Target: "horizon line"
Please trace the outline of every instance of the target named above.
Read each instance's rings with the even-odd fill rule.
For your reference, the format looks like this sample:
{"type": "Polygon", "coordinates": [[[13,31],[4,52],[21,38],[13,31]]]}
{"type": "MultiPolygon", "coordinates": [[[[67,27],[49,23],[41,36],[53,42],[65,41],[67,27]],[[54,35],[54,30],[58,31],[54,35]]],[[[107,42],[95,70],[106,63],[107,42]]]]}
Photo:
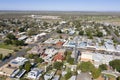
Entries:
{"type": "Polygon", "coordinates": [[[55,12],[120,12],[120,11],[113,11],[115,10],[111,11],[113,10],[109,11],[103,11],[105,10],[101,11],[89,10],[0,10],[1,11],[42,11],[55,12]]]}

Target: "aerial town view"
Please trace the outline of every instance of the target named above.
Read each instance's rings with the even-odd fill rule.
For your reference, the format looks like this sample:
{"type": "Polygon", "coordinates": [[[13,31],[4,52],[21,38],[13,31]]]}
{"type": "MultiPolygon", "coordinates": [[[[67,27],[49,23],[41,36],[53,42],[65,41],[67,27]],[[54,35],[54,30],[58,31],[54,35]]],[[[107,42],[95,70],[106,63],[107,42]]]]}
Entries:
{"type": "Polygon", "coordinates": [[[0,80],[120,80],[120,9],[119,0],[62,0],[1,0],[0,3],[0,80]]]}

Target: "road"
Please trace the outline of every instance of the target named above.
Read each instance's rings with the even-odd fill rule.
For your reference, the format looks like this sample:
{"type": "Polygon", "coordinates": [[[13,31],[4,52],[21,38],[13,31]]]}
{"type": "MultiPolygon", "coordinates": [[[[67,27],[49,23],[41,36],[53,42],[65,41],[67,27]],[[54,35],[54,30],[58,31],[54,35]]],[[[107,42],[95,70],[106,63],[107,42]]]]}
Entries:
{"type": "MultiPolygon", "coordinates": [[[[26,49],[23,49],[17,52],[16,53],[16,54],[11,56],[10,58],[6,59],[5,60],[0,62],[0,67],[4,65],[13,59],[15,59],[17,57],[23,56],[27,54],[26,51],[26,49]]],[[[41,42],[42,42],[46,40],[52,36],[52,34],[53,36],[56,31],[53,31],[51,32],[44,37],[45,38],[40,41],[41,42]]],[[[31,48],[37,45],[37,43],[33,43],[35,44],[30,44],[26,46],[29,48],[31,48]]],[[[58,26],[56,26],[60,29],[64,26],[62,25],[58,26]]]]}
{"type": "Polygon", "coordinates": [[[22,56],[26,54],[25,49],[21,49],[23,50],[16,52],[16,54],[11,56],[9,59],[5,59],[4,61],[0,62],[0,67],[7,63],[13,59],[17,57],[22,56]]]}

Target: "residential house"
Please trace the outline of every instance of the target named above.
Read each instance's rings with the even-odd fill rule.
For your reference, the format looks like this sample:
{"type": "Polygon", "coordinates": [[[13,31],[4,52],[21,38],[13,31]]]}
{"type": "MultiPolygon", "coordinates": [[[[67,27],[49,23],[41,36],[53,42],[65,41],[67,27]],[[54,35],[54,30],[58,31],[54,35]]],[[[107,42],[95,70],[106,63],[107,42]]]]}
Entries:
{"type": "Polygon", "coordinates": [[[42,69],[34,68],[28,73],[27,79],[28,78],[36,80],[40,80],[39,79],[42,74],[43,70],[42,69]]]}

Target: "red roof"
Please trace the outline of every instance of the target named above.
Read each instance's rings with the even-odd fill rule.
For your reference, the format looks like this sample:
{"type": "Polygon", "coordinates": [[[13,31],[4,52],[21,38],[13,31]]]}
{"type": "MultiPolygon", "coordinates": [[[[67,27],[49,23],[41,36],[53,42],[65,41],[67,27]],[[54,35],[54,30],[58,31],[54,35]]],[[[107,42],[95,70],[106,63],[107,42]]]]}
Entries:
{"type": "Polygon", "coordinates": [[[58,60],[62,61],[64,60],[64,58],[63,53],[58,53],[58,55],[57,53],[53,59],[53,61],[60,61],[58,60]]]}
{"type": "Polygon", "coordinates": [[[60,47],[65,43],[60,41],[56,43],[56,46],[60,47]]]}

